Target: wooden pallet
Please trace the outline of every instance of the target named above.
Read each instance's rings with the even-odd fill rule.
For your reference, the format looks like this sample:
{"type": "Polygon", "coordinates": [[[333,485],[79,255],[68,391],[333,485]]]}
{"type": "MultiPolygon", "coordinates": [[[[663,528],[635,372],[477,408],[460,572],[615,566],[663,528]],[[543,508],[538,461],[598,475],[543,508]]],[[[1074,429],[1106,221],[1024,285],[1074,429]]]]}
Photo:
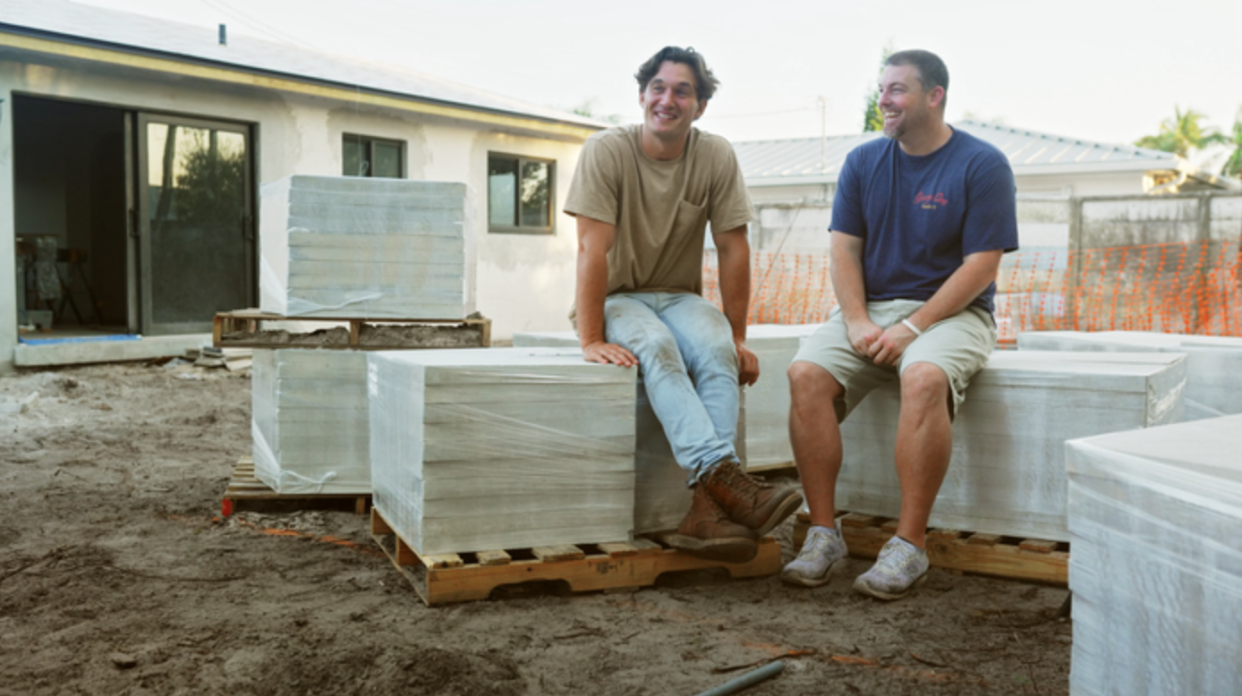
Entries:
{"type": "Polygon", "coordinates": [[[796,464],[792,461],[786,462],[779,462],[762,465],[755,465],[747,464],[746,469],[747,473],[757,473],[764,472],[779,473],[796,474],[796,464]]]}
{"type": "MultiPolygon", "coordinates": [[[[1069,543],[1034,539],[1028,539],[944,529],[929,529],[926,542],[930,565],[951,571],[1038,582],[1064,586],[1068,583],[1069,543]]],[[[897,519],[853,513],[846,513],[839,517],[842,534],[852,556],[863,558],[875,558],[881,548],[896,532],[897,519]]],[[[810,515],[801,511],[794,522],[793,543],[795,550],[800,549],[810,525],[810,515]]]]}
{"type": "Polygon", "coordinates": [[[255,476],[253,457],[246,456],[240,458],[228,483],[221,505],[221,515],[226,518],[236,511],[247,510],[266,512],[284,512],[303,509],[351,509],[359,514],[365,514],[371,501],[371,494],[330,493],[326,494],[283,494],[275,491],[255,476]]]}
{"type": "Polygon", "coordinates": [[[246,309],[215,314],[213,322],[213,346],[219,348],[286,348],[307,347],[333,349],[389,350],[396,349],[489,347],[490,342],[491,319],[471,318],[454,320],[402,319],[366,319],[354,317],[325,318],[321,317],[290,317],[263,312],[255,309],[246,309]],[[274,321],[348,323],[348,333],[343,328],[334,334],[326,334],[325,330],[300,332],[279,331],[281,340],[273,339],[274,332],[264,332],[263,323],[274,321]],[[402,328],[418,335],[401,336],[402,328]]]}
{"type": "Polygon", "coordinates": [[[780,569],[780,544],[771,536],[761,539],[757,556],[747,563],[735,564],[699,559],[645,537],[626,542],[590,544],[421,556],[395,533],[378,508],[371,508],[371,535],[428,606],[487,599],[497,587],[536,581],[561,581],[573,592],[630,590],[653,585],[662,573],[723,567],[734,579],[775,575],[780,569]]]}

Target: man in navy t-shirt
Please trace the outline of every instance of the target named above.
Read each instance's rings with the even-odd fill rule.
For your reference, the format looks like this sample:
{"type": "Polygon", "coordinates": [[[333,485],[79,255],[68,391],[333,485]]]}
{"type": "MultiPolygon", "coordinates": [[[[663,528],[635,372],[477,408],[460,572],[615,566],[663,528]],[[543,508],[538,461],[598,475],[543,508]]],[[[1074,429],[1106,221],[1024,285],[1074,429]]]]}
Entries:
{"type": "Polygon", "coordinates": [[[832,215],[831,275],[838,302],[827,323],[805,342],[789,369],[792,401],[789,430],[812,524],[800,555],[783,569],[781,579],[796,585],[824,585],[847,551],[835,523],[835,487],[843,456],[839,422],[873,389],[895,378],[900,380],[901,402],[895,459],[903,499],[896,535],[883,547],[875,565],[854,582],[855,590],[884,600],[904,597],[928,572],[925,533],[932,506],[948,468],[951,452],[951,422],[971,377],[985,365],[997,338],[992,312],[996,278],[1002,254],[1017,249],[1015,186],[1009,162],[995,147],[950,127],[944,120],[948,73],[942,59],[924,50],[898,51],[887,59],[880,83],[885,138],[871,141],[851,151],[840,174],[832,215]]]}

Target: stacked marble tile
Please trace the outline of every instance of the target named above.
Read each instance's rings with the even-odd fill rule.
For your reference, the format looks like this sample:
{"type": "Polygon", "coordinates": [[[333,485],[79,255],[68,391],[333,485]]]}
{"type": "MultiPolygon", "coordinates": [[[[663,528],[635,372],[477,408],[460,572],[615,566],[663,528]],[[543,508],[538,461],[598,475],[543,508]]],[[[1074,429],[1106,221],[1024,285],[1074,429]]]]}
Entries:
{"type": "MultiPolygon", "coordinates": [[[[1181,354],[1023,351],[997,351],[971,384],[953,426],[952,461],[931,513],[930,526],[1061,541],[1068,540],[1064,441],[1072,439],[1181,421],[1186,360],[1181,354]]],[[[900,513],[900,487],[893,460],[900,403],[899,385],[895,381],[871,393],[841,425],[845,458],[835,495],[838,509],[895,517],[900,513]]]]}
{"type": "MultiPolygon", "coordinates": [[[[670,530],[677,527],[689,508],[693,493],[688,487],[688,473],[677,464],[663,428],[652,409],[640,377],[636,383],[635,412],[636,433],[635,452],[635,472],[634,531],[638,534],[670,530]]],[[[557,347],[581,358],[578,337],[571,331],[515,333],[514,346],[557,347]]],[[[745,392],[740,395],[739,421],[735,449],[745,463],[747,454],[745,392]]]]}
{"type": "Polygon", "coordinates": [[[1074,694],[1242,694],[1242,534],[1242,414],[1161,427],[1070,441],[1065,447],[1069,477],[1069,523],[1071,535],[1069,582],[1073,595],[1073,643],[1070,692],[1074,694]]]}
{"type": "Polygon", "coordinates": [[[752,386],[746,388],[746,452],[748,469],[755,470],[792,464],[793,457],[788,428],[788,420],[790,405],[790,388],[787,371],[803,339],[819,328],[819,324],[798,325],[753,325],[747,328],[747,346],[758,356],[761,378],[752,386]]]}
{"type": "Polygon", "coordinates": [[[466,184],[377,178],[292,176],[262,186],[260,307],[265,311],[292,317],[423,319],[462,319],[475,310],[475,262],[470,221],[470,195],[466,184]]]}
{"type": "Polygon", "coordinates": [[[1096,332],[1057,331],[1053,332],[1025,332],[1018,335],[1018,349],[1132,352],[1140,351],[1185,353],[1187,381],[1185,396],[1186,409],[1185,418],[1190,420],[1242,413],[1242,338],[1121,331],[1096,332]]]}
{"type": "Polygon", "coordinates": [[[371,463],[375,505],[403,539],[421,554],[474,551],[626,540],[633,530],[635,410],[635,374],[632,370],[583,362],[580,355],[553,349],[505,348],[484,350],[430,350],[369,353],[367,382],[371,416],[371,463]]]}
{"type": "Polygon", "coordinates": [[[278,493],[367,493],[371,491],[370,474],[368,398],[366,383],[366,353],[354,351],[281,349],[254,351],[251,374],[253,455],[256,476],[278,493]]]}

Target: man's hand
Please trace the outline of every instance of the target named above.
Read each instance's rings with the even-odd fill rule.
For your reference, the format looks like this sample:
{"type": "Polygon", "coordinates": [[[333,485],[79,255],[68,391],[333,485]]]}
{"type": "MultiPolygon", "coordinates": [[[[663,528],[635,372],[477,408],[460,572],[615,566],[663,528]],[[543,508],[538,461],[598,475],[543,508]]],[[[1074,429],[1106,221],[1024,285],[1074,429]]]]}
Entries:
{"type": "Polygon", "coordinates": [[[613,364],[625,367],[631,367],[639,365],[635,355],[624,347],[615,344],[599,341],[582,347],[584,361],[602,364],[613,364]]]}
{"type": "Polygon", "coordinates": [[[900,322],[887,328],[871,343],[866,354],[878,365],[896,365],[906,349],[917,337],[907,326],[900,322]]]}
{"type": "Polygon", "coordinates": [[[735,339],[735,344],[738,358],[739,374],[739,383],[746,386],[753,386],[756,382],[760,375],[760,370],[757,356],[745,345],[744,341],[735,339]]]}
{"type": "Polygon", "coordinates": [[[846,322],[848,340],[855,351],[860,355],[866,357],[871,357],[871,347],[874,342],[881,337],[884,332],[882,328],[868,318],[864,321],[846,322]]]}

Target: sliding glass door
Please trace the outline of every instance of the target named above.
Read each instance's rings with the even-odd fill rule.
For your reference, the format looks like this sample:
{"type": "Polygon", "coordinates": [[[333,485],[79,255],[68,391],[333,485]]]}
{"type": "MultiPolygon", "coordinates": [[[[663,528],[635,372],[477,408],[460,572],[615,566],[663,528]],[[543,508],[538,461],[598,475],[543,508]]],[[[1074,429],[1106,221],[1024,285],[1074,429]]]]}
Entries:
{"type": "Polygon", "coordinates": [[[137,119],[137,253],[140,269],[137,293],[142,333],[149,335],[210,331],[214,313],[254,306],[254,228],[250,132],[244,125],[138,113],[137,119]]]}

